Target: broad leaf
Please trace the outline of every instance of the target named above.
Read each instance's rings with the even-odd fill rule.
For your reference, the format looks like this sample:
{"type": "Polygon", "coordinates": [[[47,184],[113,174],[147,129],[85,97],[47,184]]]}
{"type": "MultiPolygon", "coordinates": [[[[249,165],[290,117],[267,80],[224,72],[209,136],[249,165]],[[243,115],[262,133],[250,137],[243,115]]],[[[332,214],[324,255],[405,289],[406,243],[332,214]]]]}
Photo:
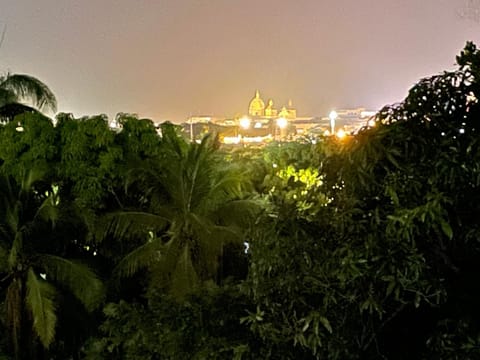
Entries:
{"type": "Polygon", "coordinates": [[[98,307],[102,302],[104,297],[104,289],[102,283],[88,266],[56,256],[43,254],[40,257],[39,263],[43,266],[46,274],[47,280],[52,279],[68,288],[77,299],[79,299],[88,311],[92,311],[98,307]]]}
{"type": "Polygon", "coordinates": [[[57,318],[55,314],[55,288],[43,280],[37,278],[32,268],[30,268],[27,275],[26,290],[26,304],[31,313],[33,320],[33,328],[45,349],[49,347],[53,341],[55,336],[55,329],[57,318]]]}

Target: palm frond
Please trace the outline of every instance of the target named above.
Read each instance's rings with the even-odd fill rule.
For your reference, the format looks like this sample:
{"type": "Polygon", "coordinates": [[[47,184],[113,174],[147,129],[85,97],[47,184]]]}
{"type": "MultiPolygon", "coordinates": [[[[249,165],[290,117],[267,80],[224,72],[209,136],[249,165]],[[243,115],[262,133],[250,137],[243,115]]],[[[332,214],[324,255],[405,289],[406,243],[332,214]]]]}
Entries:
{"type": "Polygon", "coordinates": [[[47,276],[47,280],[51,279],[65,286],[85,307],[88,311],[92,311],[102,304],[104,297],[104,288],[102,283],[91,269],[86,265],[53,255],[43,254],[39,256],[39,263],[43,268],[47,276]]]}
{"type": "Polygon", "coordinates": [[[45,169],[37,166],[32,168],[26,169],[23,171],[21,184],[20,185],[20,195],[22,198],[27,195],[31,195],[32,189],[35,184],[36,183],[41,180],[45,177],[45,169]]]}
{"type": "Polygon", "coordinates": [[[161,239],[157,238],[151,239],[128,254],[122,259],[114,270],[115,274],[121,278],[124,277],[130,277],[142,269],[148,267],[160,259],[162,247],[161,239]]]}
{"type": "Polygon", "coordinates": [[[60,215],[59,209],[56,202],[56,197],[54,194],[50,194],[42,203],[37,210],[36,214],[34,216],[34,220],[38,218],[44,221],[50,221],[54,227],[58,220],[60,215]]]}
{"type": "Polygon", "coordinates": [[[52,91],[44,83],[32,76],[21,74],[7,74],[7,75],[0,84],[0,88],[9,90],[16,94],[20,99],[29,101],[41,110],[49,110],[55,113],[57,105],[56,99],[52,91]]]}
{"type": "Polygon", "coordinates": [[[170,220],[165,216],[143,212],[125,211],[108,214],[98,219],[95,226],[94,235],[95,239],[100,242],[109,235],[124,239],[135,238],[139,236],[139,234],[145,234],[149,231],[155,231],[163,229],[170,220]]]}
{"type": "Polygon", "coordinates": [[[235,172],[226,170],[228,171],[222,171],[219,175],[216,181],[211,188],[211,193],[215,194],[216,193],[220,193],[225,194],[229,196],[240,196],[242,189],[242,181],[246,182],[245,176],[240,173],[235,172]]]}
{"type": "Polygon", "coordinates": [[[172,274],[172,280],[170,289],[170,293],[174,296],[178,298],[183,298],[187,294],[197,288],[200,284],[199,278],[197,274],[193,265],[191,257],[190,248],[188,245],[185,245],[179,257],[175,268],[172,274]]]}
{"type": "Polygon", "coordinates": [[[47,349],[53,341],[55,336],[55,330],[57,318],[55,314],[55,290],[53,286],[42,280],[37,278],[32,268],[30,268],[27,275],[26,290],[26,304],[31,313],[33,321],[33,328],[43,346],[47,349]]]}
{"type": "Polygon", "coordinates": [[[177,236],[171,236],[168,241],[162,244],[158,260],[152,263],[149,267],[150,288],[163,289],[169,292],[172,284],[172,274],[177,265],[179,257],[182,253],[183,247],[183,242],[177,236]]]}
{"type": "Polygon", "coordinates": [[[250,225],[258,216],[261,212],[263,207],[260,200],[255,200],[248,199],[244,200],[235,200],[227,202],[223,202],[215,211],[214,216],[218,223],[225,225],[239,226],[244,228],[250,225]]]}
{"type": "Polygon", "coordinates": [[[21,254],[23,246],[23,236],[22,232],[16,232],[15,237],[9,252],[8,261],[8,265],[11,270],[15,269],[16,265],[17,265],[17,261],[19,254],[21,254]]]}

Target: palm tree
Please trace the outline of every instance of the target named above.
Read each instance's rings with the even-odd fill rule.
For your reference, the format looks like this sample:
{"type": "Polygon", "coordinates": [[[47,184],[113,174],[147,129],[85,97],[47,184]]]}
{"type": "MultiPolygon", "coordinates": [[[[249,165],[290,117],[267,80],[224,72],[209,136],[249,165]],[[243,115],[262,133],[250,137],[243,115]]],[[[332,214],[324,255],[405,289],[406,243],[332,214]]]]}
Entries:
{"type": "Polygon", "coordinates": [[[200,144],[189,144],[179,137],[171,127],[162,128],[163,159],[142,169],[135,169],[138,188],[144,190],[144,199],[148,199],[148,208],[144,211],[128,211],[114,214],[109,217],[107,227],[103,226],[101,237],[108,233],[112,233],[122,238],[143,236],[144,242],[124,258],[117,267],[119,276],[131,276],[142,267],[150,268],[155,283],[165,286],[172,294],[181,296],[208,280],[215,281],[221,255],[225,244],[233,242],[243,244],[242,228],[257,208],[253,202],[240,199],[244,185],[242,181],[242,175],[222,159],[217,152],[214,139],[206,136],[200,144]]]}
{"type": "Polygon", "coordinates": [[[6,297],[4,302],[6,318],[6,323],[9,328],[16,358],[31,358],[35,341],[31,340],[37,338],[45,349],[54,341],[57,320],[56,309],[58,305],[56,285],[60,288],[69,290],[88,310],[92,310],[100,304],[103,294],[102,284],[91,270],[84,265],[48,252],[52,247],[51,234],[62,220],[62,205],[56,188],[41,183],[37,171],[28,171],[19,185],[4,175],[0,176],[0,292],[6,297]]]}
{"type": "Polygon", "coordinates": [[[55,112],[57,104],[56,99],[52,91],[44,83],[32,76],[21,74],[12,74],[8,73],[0,77],[0,116],[8,120],[12,120],[14,116],[24,112],[48,111],[55,112]]]}

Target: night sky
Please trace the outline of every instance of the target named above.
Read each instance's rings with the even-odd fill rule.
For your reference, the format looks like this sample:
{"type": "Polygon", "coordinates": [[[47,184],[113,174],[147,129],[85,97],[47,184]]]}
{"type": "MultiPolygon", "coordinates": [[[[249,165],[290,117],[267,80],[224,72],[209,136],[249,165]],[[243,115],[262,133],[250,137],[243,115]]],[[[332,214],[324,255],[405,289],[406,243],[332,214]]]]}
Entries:
{"type": "Polygon", "coordinates": [[[456,57],[468,39],[480,44],[480,0],[162,0],[0,0],[0,27],[6,26],[5,38],[0,50],[0,71],[31,74],[45,82],[58,97],[59,111],[72,112],[76,116],[106,113],[111,117],[118,112],[131,112],[160,121],[168,119],[177,122],[183,121],[191,114],[208,114],[216,116],[232,116],[247,113],[249,101],[258,88],[265,100],[272,97],[277,107],[285,105],[290,98],[298,110],[298,116],[326,116],[330,109],[362,106],[374,110],[386,104],[402,100],[411,86],[422,77],[453,68],[456,57]]]}

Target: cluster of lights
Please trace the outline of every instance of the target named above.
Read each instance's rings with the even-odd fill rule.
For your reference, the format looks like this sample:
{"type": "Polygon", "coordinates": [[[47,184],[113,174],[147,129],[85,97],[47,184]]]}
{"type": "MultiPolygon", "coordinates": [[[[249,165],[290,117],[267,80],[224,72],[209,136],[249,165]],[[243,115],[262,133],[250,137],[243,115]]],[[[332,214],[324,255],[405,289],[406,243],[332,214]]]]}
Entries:
{"type": "MultiPolygon", "coordinates": [[[[333,135],[340,139],[346,138],[347,134],[344,129],[340,129],[335,133],[333,135]]],[[[324,133],[323,132],[324,136],[332,136],[332,133],[328,130],[327,129],[324,133]]]]}
{"type": "Polygon", "coordinates": [[[242,117],[239,121],[240,126],[244,129],[248,129],[250,127],[251,121],[248,117],[242,117]]]}
{"type": "MultiPolygon", "coordinates": [[[[241,118],[240,117],[239,123],[240,127],[246,130],[250,128],[252,123],[251,119],[245,116],[241,118]]],[[[287,127],[288,125],[288,120],[282,117],[281,117],[276,120],[276,124],[279,128],[283,129],[287,127]]],[[[254,128],[261,128],[262,125],[261,122],[257,122],[254,124],[254,128]]]]}
{"type": "MultiPolygon", "coordinates": [[[[329,113],[330,125],[330,129],[325,131],[324,134],[326,136],[334,136],[339,139],[344,139],[348,135],[344,129],[336,129],[336,121],[338,117],[338,113],[334,110],[329,113]]],[[[252,124],[252,119],[246,116],[241,117],[238,123],[240,128],[247,130],[253,127],[253,128],[258,129],[262,127],[262,122],[256,122],[252,124]]],[[[247,137],[242,137],[239,136],[235,137],[229,137],[224,139],[225,143],[236,144],[247,141],[247,137]]],[[[276,119],[275,123],[278,129],[284,129],[288,127],[288,121],[285,117],[281,117],[276,119]]],[[[376,125],[374,119],[370,119],[368,122],[368,126],[372,127],[376,125]]],[[[252,140],[250,142],[256,142],[261,138],[249,138],[252,140]]],[[[366,117],[373,115],[370,113],[365,113],[366,114],[361,114],[366,117]]]]}
{"type": "Polygon", "coordinates": [[[337,132],[335,128],[336,122],[337,117],[338,119],[338,113],[334,110],[332,110],[329,114],[330,123],[331,131],[327,130],[324,133],[325,136],[335,135],[338,139],[342,139],[346,137],[347,133],[343,129],[339,129],[337,132]]]}

